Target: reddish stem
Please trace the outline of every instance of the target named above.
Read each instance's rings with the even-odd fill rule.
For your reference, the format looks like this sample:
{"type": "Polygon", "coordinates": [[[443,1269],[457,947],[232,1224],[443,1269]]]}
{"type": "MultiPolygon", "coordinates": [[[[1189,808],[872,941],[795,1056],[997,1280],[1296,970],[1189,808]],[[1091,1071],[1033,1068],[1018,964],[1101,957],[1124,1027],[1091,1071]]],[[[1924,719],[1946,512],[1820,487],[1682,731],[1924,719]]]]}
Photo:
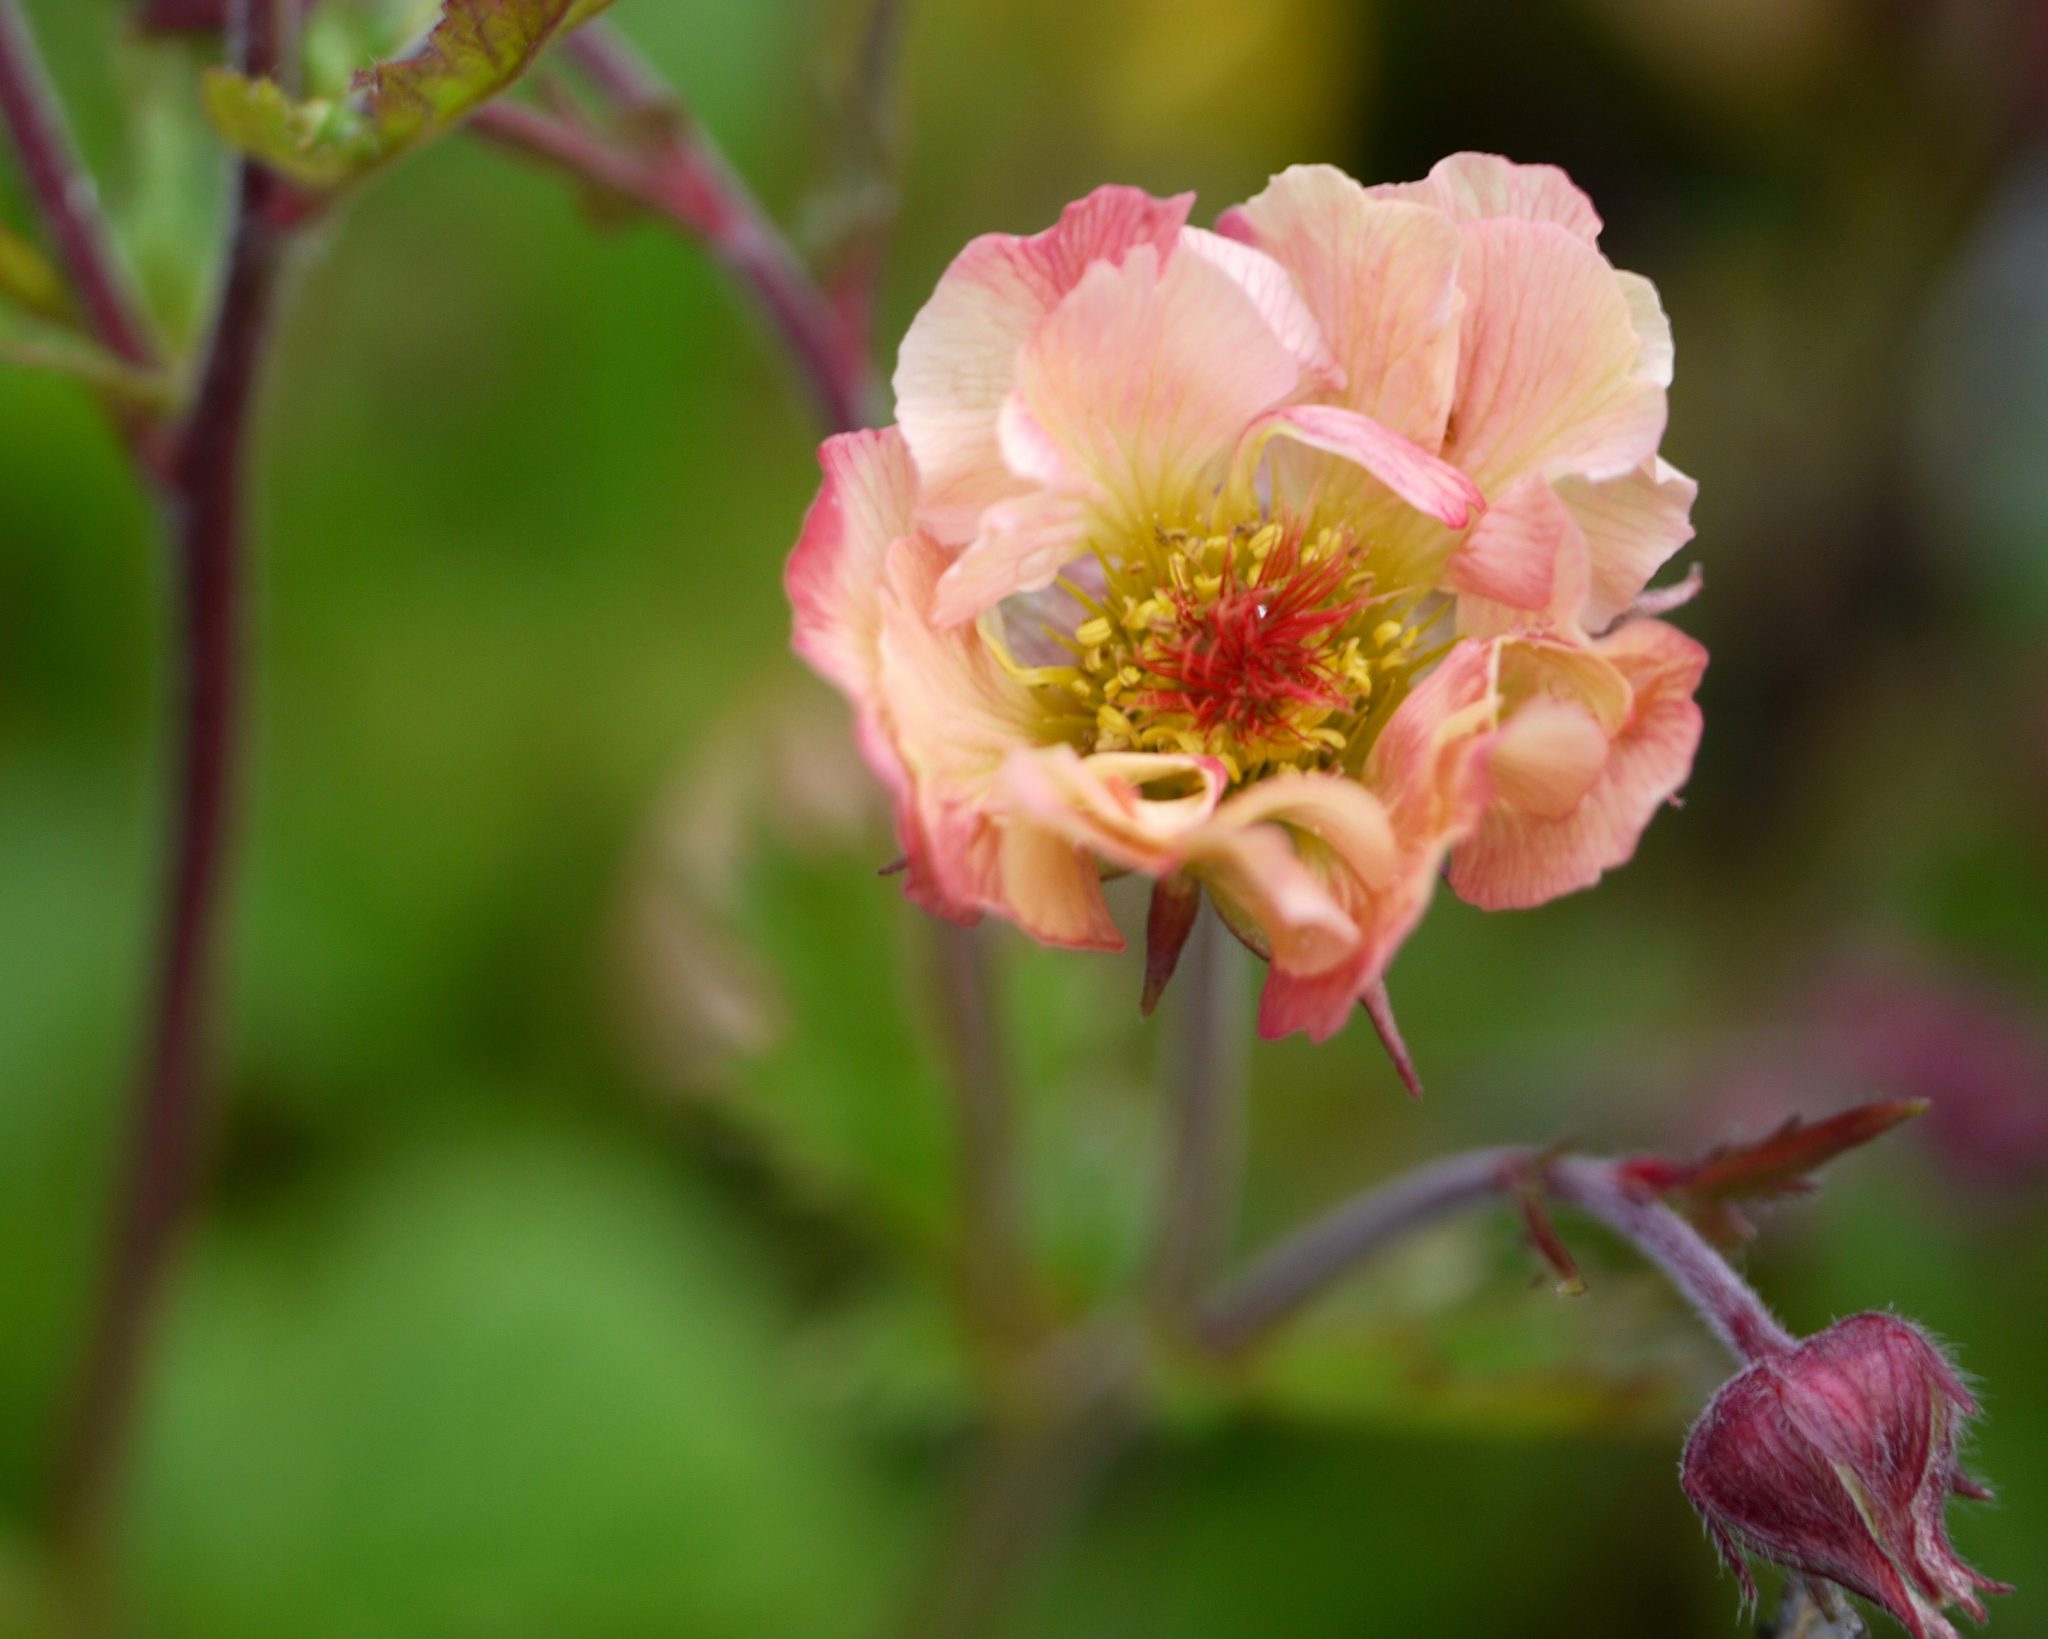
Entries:
{"type": "Polygon", "coordinates": [[[1604,1223],[1656,1263],[1725,1344],[1745,1362],[1791,1347],[1795,1341],[1758,1296],[1698,1232],[1655,1196],[1628,1185],[1615,1161],[1554,1157],[1527,1149],[1495,1148],[1444,1158],[1345,1203],[1283,1241],[1205,1308],[1199,1327],[1200,1340],[1219,1355],[1232,1355],[1254,1347],[1347,1274],[1409,1236],[1456,1214],[1534,1186],[1604,1223]]]}
{"type": "Polygon", "coordinates": [[[1746,1363],[1793,1347],[1796,1340],[1734,1269],[1688,1222],[1652,1193],[1631,1186],[1616,1162],[1567,1157],[1545,1167],[1541,1178],[1550,1193],[1600,1221],[1632,1243],[1664,1272],[1734,1355],[1746,1363]]]}
{"type": "Polygon", "coordinates": [[[154,369],[158,355],[121,272],[99,209],[95,187],[72,141],[17,0],[0,0],[0,115],[18,153],[28,187],[93,334],[112,352],[139,369],[154,369]]]}
{"type": "Polygon", "coordinates": [[[487,106],[470,119],[471,130],[502,146],[552,165],[646,209],[700,242],[724,265],[755,303],[788,351],[826,429],[837,432],[874,424],[881,408],[879,390],[861,335],[844,321],[709,137],[689,119],[677,99],[616,34],[592,24],[569,36],[563,48],[638,140],[623,144],[568,118],[509,103],[487,106]]]}
{"type": "MultiPolygon", "coordinates": [[[[77,1400],[60,1460],[56,1499],[58,1528],[67,1541],[90,1552],[107,1525],[152,1328],[189,1214],[208,1121],[204,1054],[215,1005],[240,741],[242,584],[246,534],[245,473],[250,412],[273,308],[280,244],[269,217],[279,183],[246,159],[238,164],[235,212],[225,274],[192,408],[182,426],[165,498],[178,578],[181,746],[170,873],[150,1027],[131,1115],[120,1211],[77,1400]]],[[[274,74],[283,56],[283,19],[273,0],[237,0],[234,60],[250,75],[274,74]]]]}

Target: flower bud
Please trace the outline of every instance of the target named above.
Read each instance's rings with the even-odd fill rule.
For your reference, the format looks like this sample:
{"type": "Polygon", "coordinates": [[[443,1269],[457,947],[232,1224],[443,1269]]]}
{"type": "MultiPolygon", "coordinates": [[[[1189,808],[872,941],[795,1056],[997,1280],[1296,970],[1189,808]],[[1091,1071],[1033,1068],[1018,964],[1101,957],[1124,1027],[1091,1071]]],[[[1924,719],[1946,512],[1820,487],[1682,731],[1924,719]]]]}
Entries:
{"type": "Polygon", "coordinates": [[[1985,1499],[1989,1493],[1962,1474],[1955,1454],[1962,1423],[1978,1409],[1950,1363],[1920,1329],[1887,1314],[1863,1314],[1846,1319],[1788,1350],[1763,1357],[1724,1385],[1687,1439],[1681,1484],[1750,1598],[1756,1594],[1742,1551],[1853,1591],[1892,1614],[1918,1639],[1958,1639],[1943,1610],[1958,1603],[1980,1622],[1986,1615],[1977,1591],[2008,1592],[1958,1559],[1946,1537],[1942,1514],[1949,1493],[1985,1499]]]}

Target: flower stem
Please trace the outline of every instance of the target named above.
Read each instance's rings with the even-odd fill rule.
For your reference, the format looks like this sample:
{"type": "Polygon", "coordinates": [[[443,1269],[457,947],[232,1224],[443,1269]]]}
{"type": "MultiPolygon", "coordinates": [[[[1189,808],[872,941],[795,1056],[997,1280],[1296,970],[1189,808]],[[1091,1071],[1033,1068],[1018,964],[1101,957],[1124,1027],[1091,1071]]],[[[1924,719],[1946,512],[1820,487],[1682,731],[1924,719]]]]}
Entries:
{"type": "Polygon", "coordinates": [[[1234,1355],[1257,1344],[1357,1267],[1416,1232],[1461,1211],[1499,1198],[1506,1180],[1533,1157],[1530,1150],[1506,1147],[1473,1151],[1440,1160],[1347,1201],[1281,1241],[1202,1308],[1199,1338],[1218,1355],[1234,1355]]]}
{"type": "Polygon", "coordinates": [[[492,104],[471,117],[470,129],[500,146],[568,172],[649,211],[707,248],[752,299],[788,353],[821,421],[833,432],[873,425],[882,412],[880,390],[858,325],[847,324],[706,132],[689,117],[681,100],[617,33],[598,22],[575,31],[562,47],[637,140],[620,141],[566,116],[512,104],[492,104]]]}
{"type": "Polygon", "coordinates": [[[1162,1046],[1167,1134],[1160,1187],[1159,1225],[1150,1280],[1154,1304],[1163,1316],[1177,1324],[1215,1274],[1228,1248],[1242,1144],[1242,1104],[1247,1042],[1241,979],[1234,946],[1215,914],[1198,914],[1171,994],[1176,1016],[1162,1046]]]}
{"type": "MultiPolygon", "coordinates": [[[[144,1060],[131,1109],[117,1227],[57,1476],[57,1527],[67,1546],[91,1554],[109,1521],[152,1328],[190,1208],[208,1122],[206,1038],[215,1008],[242,719],[241,628],[246,527],[245,474],[250,414],[274,300],[280,241],[268,218],[277,182],[257,165],[241,161],[224,279],[194,401],[175,448],[164,504],[177,573],[180,751],[168,885],[144,1060]]],[[[285,21],[276,0],[238,0],[234,60],[252,76],[272,73],[282,59],[285,21]]]]}
{"type": "Polygon", "coordinates": [[[992,1003],[993,991],[983,930],[940,921],[932,944],[938,970],[936,992],[950,1058],[960,1202],[960,1272],[963,1308],[970,1330],[998,1384],[1007,1376],[1012,1358],[1041,1332],[1025,1254],[1017,1175],[1014,1099],[992,1003]]]}
{"type": "Polygon", "coordinates": [[[1214,1354],[1231,1358],[1266,1340],[1295,1314],[1361,1265],[1423,1228],[1534,1183],[1621,1235],[1658,1266],[1730,1350],[1745,1362],[1791,1347],[1795,1340],[1728,1263],[1682,1218],[1659,1199],[1625,1183],[1613,1161],[1576,1158],[1550,1159],[1544,1152],[1511,1147],[1478,1150],[1440,1160],[1344,1203],[1283,1241],[1202,1308],[1197,1336],[1214,1354]]]}
{"type": "Polygon", "coordinates": [[[0,0],[0,116],[19,156],[27,185],[94,336],[125,362],[147,372],[157,365],[157,352],[122,273],[98,205],[95,187],[75,148],[17,0],[0,0]]]}
{"type": "Polygon", "coordinates": [[[1613,1163],[1568,1157],[1551,1162],[1543,1177],[1550,1192],[1628,1240],[1661,1269],[1732,1353],[1745,1362],[1792,1348],[1796,1341],[1748,1284],[1700,1234],[1662,1200],[1625,1184],[1613,1163]]]}

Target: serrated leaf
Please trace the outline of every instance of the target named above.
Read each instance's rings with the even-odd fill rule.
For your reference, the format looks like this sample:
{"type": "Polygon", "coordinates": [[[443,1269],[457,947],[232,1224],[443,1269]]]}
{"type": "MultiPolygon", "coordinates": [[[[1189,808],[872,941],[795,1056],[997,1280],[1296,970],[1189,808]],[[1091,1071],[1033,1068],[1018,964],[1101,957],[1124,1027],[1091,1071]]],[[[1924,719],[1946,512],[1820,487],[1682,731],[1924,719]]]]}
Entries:
{"type": "Polygon", "coordinates": [[[1806,1192],[1815,1186],[1810,1175],[1833,1158],[1869,1143],[1930,1107],[1925,1100],[1892,1100],[1866,1103],[1814,1123],[1793,1115],[1769,1136],[1753,1144],[1722,1146],[1695,1163],[1654,1156],[1638,1157],[1623,1163],[1623,1172],[1632,1182],[1660,1194],[1681,1194],[1690,1202],[1721,1207],[1740,1200],[1773,1199],[1806,1192]]]}
{"type": "Polygon", "coordinates": [[[478,107],[516,84],[550,44],[607,8],[613,0],[444,0],[439,17],[416,49],[360,71],[347,98],[294,100],[276,83],[217,68],[205,77],[204,98],[208,113],[225,140],[312,192],[331,193],[443,134],[478,107]]]}

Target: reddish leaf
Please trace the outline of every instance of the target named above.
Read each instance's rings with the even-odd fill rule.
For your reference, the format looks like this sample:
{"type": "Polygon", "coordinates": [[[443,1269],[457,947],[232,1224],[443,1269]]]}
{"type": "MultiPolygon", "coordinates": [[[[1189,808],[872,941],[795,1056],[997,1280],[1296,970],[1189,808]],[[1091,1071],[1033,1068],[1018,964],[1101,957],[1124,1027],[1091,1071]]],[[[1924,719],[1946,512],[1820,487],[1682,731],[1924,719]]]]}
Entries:
{"type": "Polygon", "coordinates": [[[1636,1157],[1621,1164],[1622,1176],[1647,1192],[1664,1195],[1681,1194],[1692,1204],[1721,1207],[1735,1201],[1780,1198],[1805,1192],[1815,1187],[1810,1174],[1833,1158],[1875,1140],[1894,1127],[1927,1111],[1925,1100],[1893,1100],[1867,1103],[1814,1123],[1794,1115],[1768,1137],[1754,1144],[1722,1146],[1695,1163],[1654,1156],[1636,1157]]]}
{"type": "Polygon", "coordinates": [[[1147,918],[1145,972],[1140,1007],[1141,1015],[1151,1016],[1173,975],[1200,910],[1204,894],[1198,882],[1177,871],[1156,881],[1147,918]]]}
{"type": "Polygon", "coordinates": [[[1537,1188],[1532,1186],[1522,1189],[1520,1202],[1525,1232],[1532,1247],[1549,1267],[1553,1274],[1556,1292],[1563,1297],[1584,1295],[1586,1285],[1573,1257],[1551,1218],[1545,1198],[1537,1188]]]}

